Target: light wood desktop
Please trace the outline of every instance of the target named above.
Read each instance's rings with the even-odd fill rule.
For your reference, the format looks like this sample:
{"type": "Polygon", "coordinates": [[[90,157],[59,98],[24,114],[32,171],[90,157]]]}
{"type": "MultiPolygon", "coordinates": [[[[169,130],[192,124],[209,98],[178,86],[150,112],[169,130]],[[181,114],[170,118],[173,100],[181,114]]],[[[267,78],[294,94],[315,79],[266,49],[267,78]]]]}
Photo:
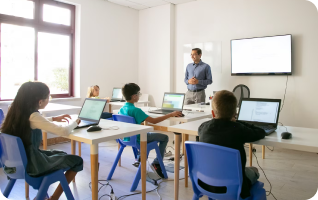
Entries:
{"type": "MultiPolygon", "coordinates": [[[[75,129],[72,134],[66,137],[72,140],[72,148],[75,149],[75,141],[82,142],[90,145],[91,163],[91,171],[92,193],[92,200],[97,200],[98,198],[98,144],[102,142],[140,134],[140,143],[141,151],[140,149],[141,161],[141,173],[142,195],[142,200],[146,200],[146,167],[147,137],[146,133],[153,131],[153,127],[149,126],[144,126],[133,124],[108,120],[101,119],[99,125],[104,129],[100,131],[92,132],[87,132],[87,128],[75,129]],[[112,126],[116,126],[120,128],[117,130],[103,130],[112,126]]],[[[72,150],[72,154],[75,152],[72,150]]]]}
{"type": "MultiPolygon", "coordinates": [[[[318,145],[317,141],[318,137],[318,129],[302,128],[298,127],[282,126],[278,126],[276,131],[263,139],[250,144],[249,153],[249,163],[252,167],[252,156],[253,158],[252,150],[253,144],[257,144],[262,145],[284,148],[309,152],[318,152],[318,145]],[[292,133],[292,138],[286,140],[281,138],[281,133],[286,131],[287,127],[288,132],[292,133]]],[[[190,135],[198,136],[198,129],[201,124],[212,119],[206,118],[207,119],[202,119],[188,123],[180,124],[168,127],[168,131],[174,132],[178,132],[190,135]]],[[[175,170],[175,200],[179,199],[178,198],[179,184],[179,180],[177,177],[179,177],[179,171],[175,170]]],[[[175,169],[178,169],[180,164],[179,159],[179,155],[176,151],[175,156],[175,169]]],[[[175,135],[176,139],[175,144],[177,145],[180,140],[180,136],[175,135]]],[[[185,169],[185,177],[188,177],[188,169],[185,169]]],[[[186,156],[184,162],[187,163],[186,156]]],[[[179,148],[176,145],[175,149],[179,148]]]]}

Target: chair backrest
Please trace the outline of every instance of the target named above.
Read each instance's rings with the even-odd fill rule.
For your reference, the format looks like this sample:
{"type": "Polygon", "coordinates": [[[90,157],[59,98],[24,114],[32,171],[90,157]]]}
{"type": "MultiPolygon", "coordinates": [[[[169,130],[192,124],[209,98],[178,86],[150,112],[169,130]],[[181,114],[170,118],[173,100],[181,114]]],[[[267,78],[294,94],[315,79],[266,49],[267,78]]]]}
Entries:
{"type": "Polygon", "coordinates": [[[242,98],[250,98],[250,92],[249,88],[246,85],[240,84],[236,86],[233,90],[233,92],[235,96],[237,99],[237,107],[240,107],[242,100],[242,98]]]}
{"type": "Polygon", "coordinates": [[[0,136],[0,141],[1,145],[0,162],[3,168],[4,167],[7,169],[11,169],[14,173],[7,174],[7,176],[13,179],[25,179],[25,174],[27,163],[27,158],[25,150],[22,141],[19,137],[12,136],[7,134],[1,133],[0,136]]]}
{"type": "Polygon", "coordinates": [[[236,199],[240,199],[240,195],[243,181],[242,172],[240,153],[238,150],[211,144],[199,142],[186,142],[185,144],[187,155],[188,162],[189,166],[189,174],[192,181],[193,189],[196,194],[200,194],[206,195],[211,198],[221,200],[236,199]]]}
{"type": "MultiPolygon", "coordinates": [[[[116,121],[124,122],[134,124],[136,124],[136,122],[134,118],[130,116],[115,114],[113,114],[113,120],[116,121]]],[[[122,144],[132,146],[139,146],[138,142],[137,141],[137,136],[135,135],[136,136],[131,136],[129,141],[124,141],[120,139],[116,140],[122,144]]]]}
{"type": "Polygon", "coordinates": [[[0,107],[0,128],[2,124],[4,119],[4,113],[2,109],[0,107]]]}

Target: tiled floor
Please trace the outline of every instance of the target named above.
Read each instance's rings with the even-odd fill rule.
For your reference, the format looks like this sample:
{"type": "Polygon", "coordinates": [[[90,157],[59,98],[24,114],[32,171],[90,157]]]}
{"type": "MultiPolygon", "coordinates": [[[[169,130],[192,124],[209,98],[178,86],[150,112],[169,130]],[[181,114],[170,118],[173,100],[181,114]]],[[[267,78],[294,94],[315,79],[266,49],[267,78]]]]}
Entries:
{"type": "MultiPolygon", "coordinates": [[[[266,149],[266,159],[261,159],[261,150],[260,146],[256,146],[257,151],[256,154],[260,165],[264,170],[273,187],[272,192],[278,200],[304,200],[309,199],[316,193],[318,186],[318,154],[275,148],[273,152],[266,149]]],[[[129,190],[137,169],[131,165],[134,159],[131,149],[127,148],[124,152],[122,158],[122,167],[117,168],[110,183],[113,187],[117,197],[128,194],[130,194],[129,190]]],[[[84,160],[84,170],[77,175],[75,183],[71,183],[70,187],[76,200],[91,200],[91,193],[89,188],[90,176],[90,150],[88,145],[82,143],[82,156],[84,160]]],[[[99,180],[105,180],[108,174],[117,152],[117,143],[112,141],[100,144],[99,148],[100,152],[99,157],[100,164],[99,175],[99,180]]],[[[163,200],[173,200],[174,195],[173,178],[173,174],[168,173],[169,179],[160,184],[158,191],[163,200]]],[[[18,180],[10,195],[10,199],[19,200],[24,199],[24,181],[18,180]]],[[[184,180],[180,180],[180,189],[179,194],[180,200],[191,200],[193,193],[190,179],[188,188],[184,188],[184,180]]],[[[67,152],[71,152],[71,146],[69,142],[48,147],[63,150],[67,152]]],[[[6,177],[1,169],[0,171],[0,187],[3,191],[7,183],[6,177]]],[[[158,195],[155,191],[147,194],[147,199],[154,200],[160,199],[158,195]]],[[[99,196],[105,194],[109,194],[111,188],[107,187],[103,187],[99,192],[99,196]]],[[[265,183],[265,189],[269,190],[270,187],[262,172],[259,180],[265,183]]],[[[141,195],[135,195],[129,197],[123,198],[129,200],[141,200],[141,195]]],[[[30,188],[30,200],[36,196],[36,191],[30,188]]],[[[56,183],[49,188],[49,194],[52,194],[57,185],[56,183]]],[[[157,187],[147,182],[147,189],[151,190],[157,187]]],[[[253,160],[253,165],[259,168],[254,157],[253,160]]],[[[155,155],[152,151],[149,161],[153,159],[155,155]]],[[[173,136],[171,134],[169,145],[172,145],[173,136]]],[[[180,170],[180,178],[184,178],[184,173],[180,170]]],[[[274,200],[273,196],[268,196],[268,200],[274,200]]],[[[108,200],[107,195],[100,200],[108,200]]],[[[67,199],[64,195],[60,199],[67,199]]],[[[136,188],[139,191],[141,187],[136,188]]],[[[169,146],[168,150],[172,150],[169,146]]],[[[206,197],[201,199],[207,199],[206,197]]]]}

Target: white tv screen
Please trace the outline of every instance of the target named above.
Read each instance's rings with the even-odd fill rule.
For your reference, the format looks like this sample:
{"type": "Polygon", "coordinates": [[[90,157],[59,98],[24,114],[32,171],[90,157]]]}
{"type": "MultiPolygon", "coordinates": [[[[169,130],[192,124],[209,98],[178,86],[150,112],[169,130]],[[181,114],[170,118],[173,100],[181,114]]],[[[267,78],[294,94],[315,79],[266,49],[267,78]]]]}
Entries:
{"type": "Polygon", "coordinates": [[[274,36],[254,38],[243,39],[239,39],[231,40],[231,74],[234,75],[286,75],[292,75],[291,48],[291,43],[292,39],[291,35],[283,35],[279,36],[274,36]]]}

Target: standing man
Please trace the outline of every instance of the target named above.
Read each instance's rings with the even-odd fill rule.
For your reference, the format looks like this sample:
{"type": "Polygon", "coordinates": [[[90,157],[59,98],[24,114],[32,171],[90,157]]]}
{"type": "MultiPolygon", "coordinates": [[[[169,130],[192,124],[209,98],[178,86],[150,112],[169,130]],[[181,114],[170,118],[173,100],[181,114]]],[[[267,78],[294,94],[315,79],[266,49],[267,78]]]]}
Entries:
{"type": "Polygon", "coordinates": [[[191,57],[194,62],[187,65],[184,82],[186,83],[188,90],[186,93],[185,104],[191,104],[205,102],[206,95],[205,94],[205,89],[208,87],[206,86],[212,84],[212,75],[210,66],[202,61],[201,59],[202,53],[201,49],[197,48],[193,48],[191,53],[191,57]]]}

